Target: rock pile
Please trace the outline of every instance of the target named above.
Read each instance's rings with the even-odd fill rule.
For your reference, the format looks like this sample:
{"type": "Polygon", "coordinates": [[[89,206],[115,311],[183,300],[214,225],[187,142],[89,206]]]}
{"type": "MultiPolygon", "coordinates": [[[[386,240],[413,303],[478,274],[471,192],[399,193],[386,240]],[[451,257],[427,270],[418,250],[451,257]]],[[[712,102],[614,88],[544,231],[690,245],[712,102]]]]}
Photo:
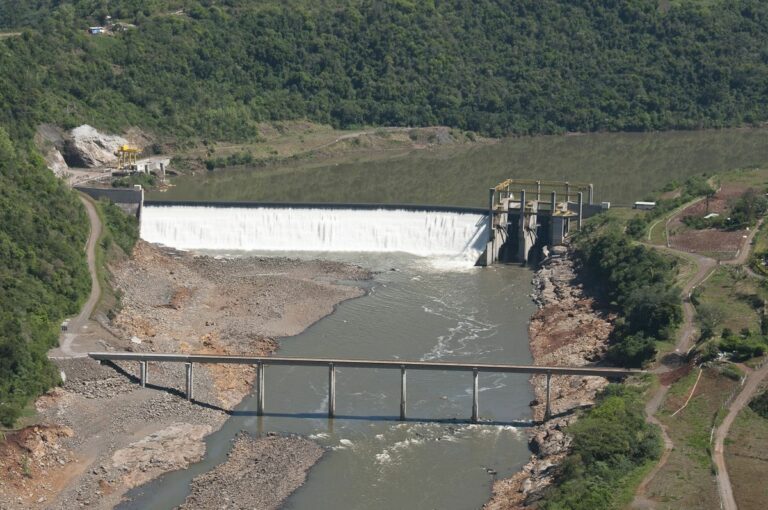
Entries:
{"type": "MultiPolygon", "coordinates": [[[[543,261],[533,280],[535,291],[532,297],[539,307],[529,326],[530,345],[535,364],[551,366],[581,366],[597,362],[605,352],[615,317],[599,309],[593,300],[584,294],[583,286],[579,283],[573,261],[567,248],[560,246],[553,248],[548,258],[543,261]]],[[[528,507],[543,497],[543,492],[554,480],[555,469],[567,455],[571,446],[571,439],[565,432],[566,427],[578,418],[568,412],[593,403],[595,394],[608,384],[605,379],[596,377],[558,376],[551,379],[551,408],[554,418],[531,429],[529,446],[533,454],[527,464],[511,478],[498,481],[493,486],[493,498],[484,506],[488,510],[504,510],[528,507]]],[[[546,379],[542,376],[533,376],[531,380],[536,398],[531,404],[535,420],[544,419],[546,396],[546,379]]]]}
{"type": "Polygon", "coordinates": [[[63,149],[63,157],[70,166],[91,168],[105,165],[116,161],[117,157],[115,153],[120,146],[129,143],[126,139],[120,136],[103,134],[89,125],[83,125],[72,130],[69,138],[65,141],[63,149]]]}

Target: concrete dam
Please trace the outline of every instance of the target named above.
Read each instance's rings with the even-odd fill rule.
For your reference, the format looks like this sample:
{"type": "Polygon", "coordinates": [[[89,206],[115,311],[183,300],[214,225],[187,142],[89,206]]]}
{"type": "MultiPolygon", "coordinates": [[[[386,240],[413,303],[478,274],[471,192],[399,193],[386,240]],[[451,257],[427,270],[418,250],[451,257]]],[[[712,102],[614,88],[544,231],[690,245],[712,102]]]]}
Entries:
{"type": "Polygon", "coordinates": [[[141,237],[147,241],[181,249],[335,252],[402,252],[424,257],[446,257],[474,265],[485,249],[488,237],[487,212],[477,209],[385,205],[268,204],[246,203],[162,203],[146,201],[141,216],[141,237]]]}
{"type": "Polygon", "coordinates": [[[604,206],[592,204],[592,185],[554,182],[508,180],[490,189],[488,209],[418,205],[362,204],[297,204],[230,202],[175,202],[145,201],[141,209],[141,237],[145,240],[179,249],[329,252],[401,252],[424,257],[444,257],[470,266],[535,260],[546,246],[561,244],[573,230],[580,228],[582,220],[603,210],[604,206]]]}

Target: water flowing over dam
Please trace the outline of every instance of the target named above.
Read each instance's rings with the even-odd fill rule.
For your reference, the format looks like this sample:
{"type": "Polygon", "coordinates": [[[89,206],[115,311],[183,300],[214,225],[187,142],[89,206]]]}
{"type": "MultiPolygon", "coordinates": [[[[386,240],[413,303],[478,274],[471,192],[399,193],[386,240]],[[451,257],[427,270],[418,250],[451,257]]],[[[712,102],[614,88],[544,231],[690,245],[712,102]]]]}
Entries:
{"type": "MultiPolygon", "coordinates": [[[[280,338],[280,356],[326,357],[341,356],[358,359],[410,360],[531,364],[527,327],[535,306],[529,298],[531,271],[518,265],[473,266],[488,242],[488,215],[482,210],[404,206],[340,206],[162,203],[146,203],[141,215],[143,240],[218,257],[275,256],[336,260],[362,265],[375,273],[371,282],[353,282],[367,291],[363,297],[341,303],[334,312],[295,337],[280,338]]],[[[184,470],[169,473],[132,491],[119,509],[174,508],[188,496],[191,480],[225,461],[234,437],[242,430],[259,436],[267,432],[305,435],[325,448],[324,458],[310,470],[306,483],[286,501],[284,508],[322,510],[347,509],[383,510],[391,508],[463,510],[482,506],[489,496],[494,477],[511,476],[530,456],[525,436],[516,425],[531,418],[529,404],[534,396],[526,374],[482,374],[479,381],[480,424],[466,424],[472,410],[472,376],[437,372],[414,372],[408,376],[408,421],[398,421],[399,372],[338,368],[336,418],[328,420],[327,368],[269,366],[265,382],[270,391],[264,415],[259,417],[256,393],[244,398],[221,429],[206,438],[206,457],[184,470]]]]}
{"type": "Polygon", "coordinates": [[[485,248],[488,237],[486,215],[472,210],[442,210],[359,207],[260,207],[229,207],[196,205],[160,206],[148,204],[142,211],[141,236],[144,240],[181,249],[335,252],[402,252],[424,257],[443,256],[460,258],[474,264],[485,248]]]}

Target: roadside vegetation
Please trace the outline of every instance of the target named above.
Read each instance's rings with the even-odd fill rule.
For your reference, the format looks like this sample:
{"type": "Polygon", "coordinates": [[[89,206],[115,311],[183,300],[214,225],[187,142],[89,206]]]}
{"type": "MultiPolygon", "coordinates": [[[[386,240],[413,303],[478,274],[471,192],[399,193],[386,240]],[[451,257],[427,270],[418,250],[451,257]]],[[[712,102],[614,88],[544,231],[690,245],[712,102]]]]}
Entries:
{"type": "Polygon", "coordinates": [[[13,426],[27,404],[58,381],[60,375],[47,357],[47,350],[56,346],[61,322],[65,317],[76,313],[90,290],[90,280],[83,248],[88,236],[88,223],[82,206],[75,195],[45,167],[42,161],[25,150],[23,146],[14,146],[4,129],[0,127],[0,381],[0,424],[7,427],[13,426]]]}
{"type": "Polygon", "coordinates": [[[713,428],[723,416],[723,406],[739,387],[739,373],[733,378],[727,364],[705,367],[699,380],[699,370],[692,367],[689,373],[672,384],[664,402],[657,416],[664,425],[675,446],[670,452],[667,461],[648,486],[646,494],[657,502],[658,508],[668,509],[691,508],[706,510],[717,510],[721,508],[714,478],[715,468],[711,460],[712,447],[710,440],[713,428]]]}
{"type": "Polygon", "coordinates": [[[676,261],[642,245],[632,242],[622,232],[622,222],[606,216],[590,222],[574,238],[575,252],[585,273],[588,286],[619,314],[605,359],[616,365],[631,367],[639,367],[655,357],[657,341],[669,338],[682,318],[680,291],[675,285],[677,276],[676,261]]]}
{"type": "Polygon", "coordinates": [[[765,474],[768,467],[768,453],[765,448],[768,443],[768,394],[764,385],[763,391],[741,410],[733,424],[725,445],[725,456],[729,474],[738,508],[743,510],[762,509],[768,499],[768,487],[765,483],[765,474]]]}
{"type": "Polygon", "coordinates": [[[764,354],[768,348],[768,320],[765,309],[768,290],[765,283],[749,276],[742,267],[723,266],[716,269],[710,277],[691,294],[691,301],[696,309],[698,326],[700,331],[697,348],[703,361],[714,359],[722,352],[728,354],[733,361],[745,361],[764,354]]]}
{"type": "Polygon", "coordinates": [[[599,395],[595,406],[583,414],[576,423],[565,430],[573,439],[573,450],[559,469],[554,488],[545,498],[542,508],[548,510],[587,510],[621,508],[631,500],[634,484],[650,462],[658,459],[661,453],[661,442],[657,427],[645,422],[644,412],[643,389],[635,386],[611,384],[599,395]]]}

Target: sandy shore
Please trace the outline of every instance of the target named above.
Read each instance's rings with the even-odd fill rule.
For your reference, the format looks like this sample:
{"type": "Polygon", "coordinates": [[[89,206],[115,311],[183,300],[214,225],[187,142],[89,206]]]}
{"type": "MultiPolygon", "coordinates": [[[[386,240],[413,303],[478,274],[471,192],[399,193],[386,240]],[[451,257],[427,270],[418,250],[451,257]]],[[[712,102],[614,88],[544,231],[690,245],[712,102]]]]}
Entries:
{"type": "MultiPolygon", "coordinates": [[[[600,310],[592,299],[585,295],[574,271],[574,264],[565,248],[556,248],[550,257],[544,261],[534,277],[534,299],[540,307],[529,323],[529,337],[534,364],[554,366],[560,365],[581,366],[597,362],[604,353],[612,327],[613,317],[600,310]]],[[[503,510],[525,508],[536,502],[553,480],[554,467],[560,464],[570,449],[570,438],[562,432],[577,417],[568,411],[593,403],[595,394],[608,383],[605,379],[597,377],[558,376],[551,379],[551,407],[554,418],[541,425],[533,427],[529,432],[529,445],[533,454],[529,462],[514,477],[494,482],[492,499],[483,507],[489,510],[503,510]]],[[[535,420],[544,418],[546,392],[545,377],[531,377],[536,398],[531,404],[535,420]]]]}
{"type": "MultiPolygon", "coordinates": [[[[137,383],[138,364],[101,365],[87,358],[56,360],[66,377],[66,383],[38,400],[39,426],[10,434],[0,453],[0,509],[31,508],[71,509],[76,508],[108,509],[119,503],[126,491],[169,471],[184,468],[205,455],[204,437],[224,424],[230,410],[249,392],[254,375],[250,367],[195,366],[195,403],[183,399],[184,374],[182,365],[149,364],[149,386],[143,390],[137,383]]],[[[369,271],[349,264],[274,258],[217,259],[161,250],[140,241],[132,258],[112,268],[114,287],[122,294],[120,311],[109,320],[103,317],[100,323],[115,334],[100,341],[105,350],[148,352],[176,352],[265,355],[277,349],[276,337],[295,335],[334,310],[338,303],[364,294],[360,288],[333,282],[370,279],[369,271]]],[[[302,483],[305,472],[319,457],[319,447],[300,437],[279,438],[284,452],[304,451],[279,463],[275,475],[287,481],[261,493],[264,500],[279,501],[302,483]]],[[[247,452],[267,451],[261,439],[241,439],[247,452]]],[[[251,479],[243,478],[243,494],[250,490],[251,479]]],[[[242,461],[238,453],[231,458],[242,461]]]]}

